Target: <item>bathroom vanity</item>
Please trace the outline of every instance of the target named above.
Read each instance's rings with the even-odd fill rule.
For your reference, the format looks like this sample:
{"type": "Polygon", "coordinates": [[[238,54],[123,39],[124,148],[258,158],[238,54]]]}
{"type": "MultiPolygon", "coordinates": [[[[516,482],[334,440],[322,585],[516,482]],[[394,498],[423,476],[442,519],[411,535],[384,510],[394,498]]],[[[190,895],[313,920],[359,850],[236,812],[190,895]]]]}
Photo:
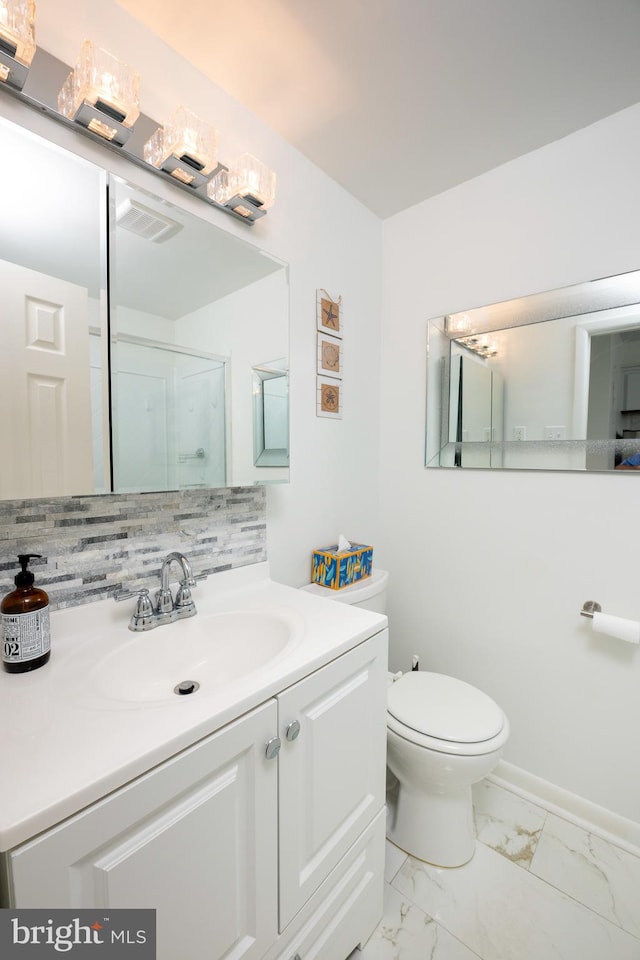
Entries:
{"type": "Polygon", "coordinates": [[[158,960],[237,958],[344,960],[359,943],[365,942],[382,915],[386,717],[387,630],[384,616],[325,601],[270,581],[265,563],[213,576],[193,594],[200,612],[192,619],[138,635],[128,632],[125,605],[106,601],[52,614],[53,650],[49,666],[25,675],[0,677],[0,716],[13,737],[5,739],[0,758],[7,785],[0,800],[0,847],[2,851],[3,907],[148,907],[157,909],[158,960]],[[173,686],[184,679],[201,684],[192,694],[173,693],[173,686]],[[208,637],[214,670],[207,661],[203,638],[208,637]],[[259,652],[261,622],[267,654],[259,652]]]}

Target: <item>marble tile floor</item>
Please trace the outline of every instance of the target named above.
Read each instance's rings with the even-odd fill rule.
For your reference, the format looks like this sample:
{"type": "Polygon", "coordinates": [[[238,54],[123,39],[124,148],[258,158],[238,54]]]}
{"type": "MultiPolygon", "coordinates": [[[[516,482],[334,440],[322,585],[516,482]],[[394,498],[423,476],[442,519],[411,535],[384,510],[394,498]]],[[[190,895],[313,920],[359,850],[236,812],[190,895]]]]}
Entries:
{"type": "Polygon", "coordinates": [[[384,918],[366,945],[348,960],[565,960],[640,960],[640,858],[486,780],[474,787],[474,808],[478,840],[474,856],[468,864],[455,869],[438,868],[413,859],[387,841],[384,918]]]}

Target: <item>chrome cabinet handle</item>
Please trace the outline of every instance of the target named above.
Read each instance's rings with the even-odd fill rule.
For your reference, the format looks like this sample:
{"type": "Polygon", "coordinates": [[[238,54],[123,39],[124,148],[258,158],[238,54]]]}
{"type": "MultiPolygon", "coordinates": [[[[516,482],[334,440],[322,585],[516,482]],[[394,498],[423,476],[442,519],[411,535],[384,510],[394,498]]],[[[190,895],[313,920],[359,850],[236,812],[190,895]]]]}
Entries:
{"type": "Polygon", "coordinates": [[[301,728],[298,720],[294,720],[288,724],[285,730],[285,736],[288,741],[294,741],[298,737],[301,728]]]}
{"type": "Polygon", "coordinates": [[[281,747],[281,742],[280,738],[276,736],[268,740],[265,747],[265,755],[268,760],[276,759],[281,747]]]}

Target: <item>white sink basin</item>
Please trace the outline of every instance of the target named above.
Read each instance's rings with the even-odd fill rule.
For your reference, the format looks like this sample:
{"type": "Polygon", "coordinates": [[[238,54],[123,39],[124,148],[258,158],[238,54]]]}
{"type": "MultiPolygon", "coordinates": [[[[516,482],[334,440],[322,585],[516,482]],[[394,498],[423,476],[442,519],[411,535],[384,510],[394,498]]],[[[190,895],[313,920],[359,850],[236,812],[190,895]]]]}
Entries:
{"type": "Polygon", "coordinates": [[[81,683],[84,694],[98,706],[106,700],[113,703],[139,705],[200,699],[278,660],[299,642],[300,632],[295,618],[269,611],[238,610],[226,613],[199,615],[139,633],[119,634],[114,648],[97,656],[90,643],[73,665],[76,682],[86,660],[81,683]],[[175,690],[181,683],[186,693],[175,690]]]}

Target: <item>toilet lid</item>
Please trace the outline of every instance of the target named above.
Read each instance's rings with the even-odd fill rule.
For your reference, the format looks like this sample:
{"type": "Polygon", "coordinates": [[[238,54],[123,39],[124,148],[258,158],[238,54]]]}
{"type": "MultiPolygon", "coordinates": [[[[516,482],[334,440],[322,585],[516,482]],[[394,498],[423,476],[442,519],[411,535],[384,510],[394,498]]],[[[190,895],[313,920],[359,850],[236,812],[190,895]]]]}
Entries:
{"type": "Polygon", "coordinates": [[[413,671],[404,675],[389,687],[388,694],[388,712],[402,724],[422,734],[446,741],[476,743],[491,739],[501,731],[504,725],[504,716],[501,710],[491,698],[470,684],[441,674],[419,671],[413,671]]]}

